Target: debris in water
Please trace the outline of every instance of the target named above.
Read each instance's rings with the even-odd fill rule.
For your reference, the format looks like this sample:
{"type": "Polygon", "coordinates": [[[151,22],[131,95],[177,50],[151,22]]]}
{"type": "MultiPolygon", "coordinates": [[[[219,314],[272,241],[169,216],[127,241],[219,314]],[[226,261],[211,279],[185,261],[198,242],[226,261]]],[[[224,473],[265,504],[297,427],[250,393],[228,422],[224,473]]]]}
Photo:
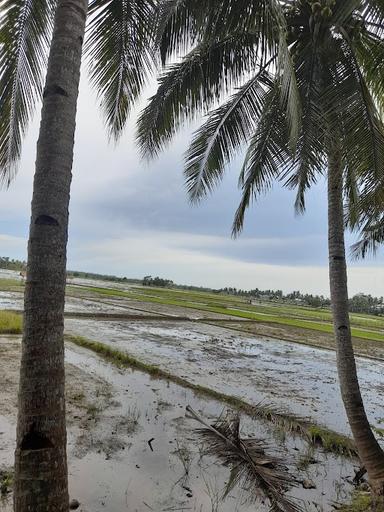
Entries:
{"type": "Polygon", "coordinates": [[[274,456],[270,456],[265,453],[265,445],[262,441],[255,439],[244,439],[240,437],[240,416],[231,411],[223,412],[214,424],[210,425],[189,406],[185,409],[192,417],[205,427],[197,430],[207,443],[205,453],[219,458],[231,471],[223,498],[227,496],[237,484],[251,492],[251,499],[255,500],[268,498],[271,512],[298,512],[303,509],[289,497],[285,496],[285,492],[291,487],[297,485],[298,481],[289,473],[285,463],[280,459],[274,456]]]}
{"type": "Polygon", "coordinates": [[[302,485],[304,489],[316,489],[316,486],[312,480],[306,479],[302,481],[302,485]]]}

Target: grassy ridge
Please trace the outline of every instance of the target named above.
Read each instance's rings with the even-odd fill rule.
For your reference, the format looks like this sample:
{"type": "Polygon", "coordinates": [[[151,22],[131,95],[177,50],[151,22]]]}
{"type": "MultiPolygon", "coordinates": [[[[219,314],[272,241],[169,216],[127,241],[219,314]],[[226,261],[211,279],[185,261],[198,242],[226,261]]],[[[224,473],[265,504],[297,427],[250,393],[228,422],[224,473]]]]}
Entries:
{"type": "Polygon", "coordinates": [[[8,311],[0,311],[0,334],[20,334],[22,331],[22,319],[21,315],[8,311]]]}
{"type": "Polygon", "coordinates": [[[5,291],[22,291],[23,287],[23,283],[21,280],[11,279],[0,279],[0,290],[5,291]]]}
{"type": "MultiPolygon", "coordinates": [[[[170,290],[165,291],[156,289],[146,289],[142,293],[142,289],[134,288],[132,292],[107,288],[89,287],[81,287],[84,290],[102,295],[111,296],[124,297],[129,299],[152,303],[177,306],[251,320],[257,322],[270,323],[329,333],[333,333],[333,326],[331,322],[331,317],[329,312],[319,312],[327,321],[304,319],[293,316],[288,316],[289,306],[273,306],[268,308],[273,311],[274,314],[256,311],[257,306],[253,306],[251,311],[246,303],[237,302],[239,309],[235,309],[229,305],[217,304],[221,300],[221,296],[217,296],[207,295],[214,298],[215,302],[207,300],[203,303],[203,293],[193,294],[199,296],[199,302],[193,302],[188,298],[190,294],[178,290],[174,293],[170,290]],[[180,300],[179,295],[183,293],[185,294],[180,300]]],[[[369,324],[370,329],[352,326],[352,335],[357,338],[375,341],[384,341],[384,333],[373,329],[370,322],[369,324]]],[[[378,323],[374,324],[384,328],[384,323],[382,319],[367,319],[378,323]]],[[[353,315],[351,319],[353,326],[356,321],[353,315]]],[[[293,311],[302,310],[294,306],[293,311]]],[[[265,306],[259,308],[265,310],[265,306]]],[[[313,315],[316,311],[312,310],[313,315]]]]}

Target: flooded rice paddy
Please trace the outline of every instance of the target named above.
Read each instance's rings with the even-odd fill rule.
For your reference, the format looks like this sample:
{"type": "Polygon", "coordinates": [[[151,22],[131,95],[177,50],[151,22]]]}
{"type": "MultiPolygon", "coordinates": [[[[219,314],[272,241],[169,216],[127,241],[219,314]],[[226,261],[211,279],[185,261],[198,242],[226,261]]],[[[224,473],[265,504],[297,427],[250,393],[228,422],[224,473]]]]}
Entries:
{"type": "MultiPolygon", "coordinates": [[[[229,470],[221,465],[214,457],[205,455],[202,441],[195,431],[199,425],[186,415],[185,409],[188,404],[211,423],[222,413],[223,406],[220,402],[203,398],[175,384],[157,380],[141,372],[117,369],[86,350],[70,345],[66,348],[67,384],[70,389],[68,412],[68,449],[71,497],[80,500],[82,512],[119,512],[126,510],[137,512],[152,510],[159,512],[184,511],[209,512],[215,511],[234,512],[268,511],[268,505],[262,503],[252,504],[247,489],[236,489],[222,502],[221,497],[229,476],[229,470]],[[77,396],[74,389],[81,381],[82,385],[77,396]]],[[[265,441],[268,453],[278,455],[288,462],[299,484],[289,494],[308,511],[331,510],[332,504],[348,499],[355,468],[351,462],[318,452],[309,454],[303,442],[298,439],[286,439],[284,443],[273,437],[266,425],[242,416],[242,432],[245,437],[256,437],[265,441]],[[317,488],[304,489],[302,482],[312,481],[317,488]],[[309,455],[311,463],[302,464],[309,455]]],[[[7,392],[0,399],[8,408],[8,416],[0,415],[0,435],[6,439],[0,452],[1,462],[4,467],[12,465],[16,397],[7,392]]],[[[19,348],[19,342],[14,339],[1,338],[2,353],[19,348]]],[[[0,510],[6,512],[11,510],[10,500],[2,500],[0,510]]],[[[3,370],[0,385],[8,372],[3,370]]]]}
{"type": "MultiPolygon", "coordinates": [[[[201,396],[174,383],[156,379],[143,372],[117,368],[90,351],[66,343],[68,423],[68,449],[71,497],[80,500],[82,512],[156,511],[235,512],[268,511],[268,504],[250,502],[247,489],[237,488],[222,500],[230,472],[216,458],[205,454],[202,439],[196,434],[197,422],[186,415],[185,407],[189,405],[210,422],[214,422],[226,406],[221,402],[201,396]]],[[[65,333],[97,341],[194,383],[243,399],[252,404],[264,403],[301,416],[344,434],[350,435],[338,387],[334,352],[280,340],[253,336],[220,324],[221,315],[113,297],[93,297],[88,293],[67,296],[65,333]]],[[[243,436],[264,439],[269,453],[282,457],[298,482],[289,492],[304,510],[330,512],[335,504],[348,500],[357,463],[309,447],[301,440],[288,435],[277,436],[268,425],[242,415],[241,420],[243,436]],[[303,482],[312,483],[310,490],[303,482]]],[[[4,391],[0,397],[0,469],[12,466],[16,415],[17,380],[20,339],[15,336],[0,338],[0,386],[4,391]]],[[[358,358],[359,377],[370,422],[379,427],[384,418],[384,362],[358,358]]],[[[22,309],[22,293],[12,291],[0,292],[0,309],[22,309]]],[[[0,501],[0,512],[11,512],[9,496],[0,501]]]]}

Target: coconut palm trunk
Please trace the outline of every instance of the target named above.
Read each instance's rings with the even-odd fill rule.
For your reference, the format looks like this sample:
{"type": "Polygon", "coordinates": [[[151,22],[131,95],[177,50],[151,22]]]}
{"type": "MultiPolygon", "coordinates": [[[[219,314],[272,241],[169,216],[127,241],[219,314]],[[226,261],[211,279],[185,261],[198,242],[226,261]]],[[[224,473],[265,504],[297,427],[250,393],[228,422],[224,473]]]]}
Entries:
{"type": "Polygon", "coordinates": [[[359,386],[352,342],[348,305],[347,273],[344,237],[343,184],[343,172],[341,151],[336,143],[332,145],[328,158],[328,229],[330,289],[336,342],[338,375],[341,393],[348,419],[361,461],[367,470],[371,484],[377,494],[384,494],[384,454],[373,434],[368,421],[364,407],[359,386]]]}
{"type": "Polygon", "coordinates": [[[25,310],[19,394],[19,409],[15,458],[14,512],[63,512],[68,510],[68,495],[66,449],[64,350],[63,337],[63,321],[66,277],[66,253],[69,203],[76,113],[82,49],[87,11],[87,0],[58,0],[43,99],[42,116],[37,151],[28,252],[28,264],[25,297],[25,310]]]}

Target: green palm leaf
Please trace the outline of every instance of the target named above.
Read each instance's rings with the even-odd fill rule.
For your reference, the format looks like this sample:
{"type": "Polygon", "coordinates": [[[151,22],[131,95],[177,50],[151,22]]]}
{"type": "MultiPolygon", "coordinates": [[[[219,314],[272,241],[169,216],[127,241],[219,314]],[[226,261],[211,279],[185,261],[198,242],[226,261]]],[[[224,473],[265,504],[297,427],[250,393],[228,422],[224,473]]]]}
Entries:
{"type": "Polygon", "coordinates": [[[156,4],[156,0],[92,0],[89,8],[90,22],[88,28],[88,37],[86,45],[86,53],[89,64],[90,79],[101,100],[101,106],[110,135],[117,139],[125,126],[132,106],[146,83],[154,62],[154,55],[150,43],[154,35],[154,16],[156,4]]]}
{"type": "Polygon", "coordinates": [[[153,156],[170,141],[185,119],[191,119],[199,113],[208,111],[209,107],[221,98],[223,94],[232,90],[243,78],[244,73],[251,67],[257,67],[257,35],[234,33],[223,39],[210,44],[206,43],[201,43],[197,46],[179,63],[172,65],[165,74],[160,77],[158,90],[142,113],[139,120],[138,139],[143,154],[147,157],[153,156]]]}
{"type": "Polygon", "coordinates": [[[237,237],[243,228],[245,212],[253,199],[269,190],[273,183],[283,172],[288,160],[289,155],[288,138],[285,113],[282,109],[279,99],[279,85],[276,81],[273,88],[265,97],[263,108],[256,130],[250,142],[238,183],[242,189],[242,197],[233,222],[232,235],[237,237]]]}
{"type": "Polygon", "coordinates": [[[0,62],[0,181],[8,186],[16,172],[21,150],[22,140],[37,103],[41,99],[45,71],[47,62],[47,52],[53,25],[53,21],[56,5],[56,0],[1,0],[0,5],[0,43],[1,47],[0,62]]]}
{"type": "Polygon", "coordinates": [[[225,166],[239,147],[247,141],[256,127],[263,105],[263,100],[267,90],[271,87],[272,83],[267,71],[261,71],[243,86],[228,100],[221,106],[212,112],[207,120],[196,133],[186,155],[185,162],[185,175],[188,193],[192,201],[198,201],[203,196],[212,190],[215,185],[221,180],[225,166]]]}
{"type": "Polygon", "coordinates": [[[363,75],[353,48],[351,44],[342,44],[343,56],[341,60],[341,68],[333,79],[338,82],[337,95],[333,94],[333,101],[342,106],[343,113],[342,124],[344,131],[344,153],[347,164],[352,168],[361,182],[367,190],[374,188],[378,178],[384,174],[384,125],[363,75]]]}
{"type": "Polygon", "coordinates": [[[322,173],[325,165],[324,150],[324,123],[323,108],[319,81],[320,77],[320,58],[318,44],[314,43],[302,48],[296,57],[296,64],[299,93],[302,98],[302,113],[301,128],[295,153],[293,155],[292,161],[281,178],[288,187],[297,189],[295,208],[296,212],[301,213],[305,210],[305,193],[316,180],[318,174],[322,173]]]}
{"type": "Polygon", "coordinates": [[[379,248],[384,242],[384,214],[378,217],[380,218],[370,219],[363,227],[361,233],[362,237],[357,243],[353,245],[351,250],[352,256],[356,259],[361,258],[365,258],[369,254],[375,254],[379,248]]]}

